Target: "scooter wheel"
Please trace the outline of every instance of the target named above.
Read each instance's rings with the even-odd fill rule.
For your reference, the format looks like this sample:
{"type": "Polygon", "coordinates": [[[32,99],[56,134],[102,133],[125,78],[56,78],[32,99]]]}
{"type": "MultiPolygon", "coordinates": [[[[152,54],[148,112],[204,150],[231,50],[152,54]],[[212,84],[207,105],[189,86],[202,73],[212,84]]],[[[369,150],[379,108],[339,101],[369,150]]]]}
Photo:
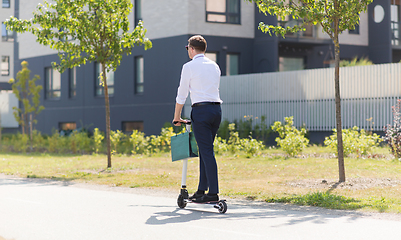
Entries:
{"type": "Polygon", "coordinates": [[[178,203],[179,208],[185,208],[187,204],[184,200],[184,197],[180,194],[177,200],[177,205],[178,203]]]}
{"type": "Polygon", "coordinates": [[[227,205],[225,201],[219,201],[218,204],[218,209],[219,213],[220,213],[224,214],[227,210],[227,205]]]}

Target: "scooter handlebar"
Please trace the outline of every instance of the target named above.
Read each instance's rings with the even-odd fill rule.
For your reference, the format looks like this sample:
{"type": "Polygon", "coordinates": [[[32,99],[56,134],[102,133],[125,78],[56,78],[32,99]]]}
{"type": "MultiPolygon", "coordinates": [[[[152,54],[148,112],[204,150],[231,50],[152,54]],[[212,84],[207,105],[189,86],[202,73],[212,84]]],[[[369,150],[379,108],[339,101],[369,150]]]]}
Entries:
{"type": "MultiPolygon", "coordinates": [[[[181,122],[182,124],[191,125],[191,121],[189,120],[186,121],[188,122],[181,122]]],[[[173,121],[173,123],[174,125],[180,122],[178,121],[173,121]]]]}

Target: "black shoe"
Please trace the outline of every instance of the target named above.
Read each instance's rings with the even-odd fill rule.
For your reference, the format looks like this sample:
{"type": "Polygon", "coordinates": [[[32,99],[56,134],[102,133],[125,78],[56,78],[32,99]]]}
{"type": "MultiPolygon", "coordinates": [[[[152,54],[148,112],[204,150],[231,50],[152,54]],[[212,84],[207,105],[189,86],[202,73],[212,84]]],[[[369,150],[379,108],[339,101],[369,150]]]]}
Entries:
{"type": "Polygon", "coordinates": [[[189,200],[193,201],[194,200],[200,198],[204,195],[205,195],[205,194],[198,191],[196,192],[191,196],[190,195],[189,200]]]}
{"type": "Polygon", "coordinates": [[[217,194],[215,195],[210,195],[206,194],[199,198],[197,198],[192,202],[199,203],[203,203],[215,201],[219,201],[219,198],[217,194]]]}

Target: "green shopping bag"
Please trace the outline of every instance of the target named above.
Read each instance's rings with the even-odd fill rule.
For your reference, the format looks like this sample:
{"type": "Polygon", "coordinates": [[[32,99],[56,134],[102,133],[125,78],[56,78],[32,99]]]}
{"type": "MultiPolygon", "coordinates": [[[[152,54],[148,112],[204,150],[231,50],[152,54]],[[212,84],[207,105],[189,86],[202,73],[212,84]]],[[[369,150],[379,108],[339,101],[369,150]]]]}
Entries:
{"type": "Polygon", "coordinates": [[[172,161],[182,160],[182,159],[194,157],[198,157],[198,149],[194,135],[192,132],[184,132],[186,133],[179,134],[171,137],[171,149],[172,161]]]}

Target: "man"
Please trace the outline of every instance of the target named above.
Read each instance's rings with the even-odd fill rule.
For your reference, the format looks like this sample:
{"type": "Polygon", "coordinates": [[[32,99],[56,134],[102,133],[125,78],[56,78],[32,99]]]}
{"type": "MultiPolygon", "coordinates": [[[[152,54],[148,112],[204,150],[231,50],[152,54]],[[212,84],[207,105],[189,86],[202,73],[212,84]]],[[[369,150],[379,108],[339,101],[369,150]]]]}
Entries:
{"type": "Polygon", "coordinates": [[[187,122],[181,118],[182,108],[190,91],[192,105],[191,118],[193,131],[198,145],[200,161],[200,172],[198,189],[190,198],[192,201],[200,203],[219,200],[218,173],[216,160],[214,155],[213,144],[215,137],[221,121],[221,105],[222,101],[219,95],[219,88],[221,71],[218,65],[213,61],[204,56],[207,46],[206,40],[201,35],[196,35],[191,37],[188,41],[187,49],[189,57],[192,60],[183,65],[176,101],[174,120],[176,126],[180,126],[182,122],[187,122]],[[208,190],[207,194],[204,193],[208,190]]]}

